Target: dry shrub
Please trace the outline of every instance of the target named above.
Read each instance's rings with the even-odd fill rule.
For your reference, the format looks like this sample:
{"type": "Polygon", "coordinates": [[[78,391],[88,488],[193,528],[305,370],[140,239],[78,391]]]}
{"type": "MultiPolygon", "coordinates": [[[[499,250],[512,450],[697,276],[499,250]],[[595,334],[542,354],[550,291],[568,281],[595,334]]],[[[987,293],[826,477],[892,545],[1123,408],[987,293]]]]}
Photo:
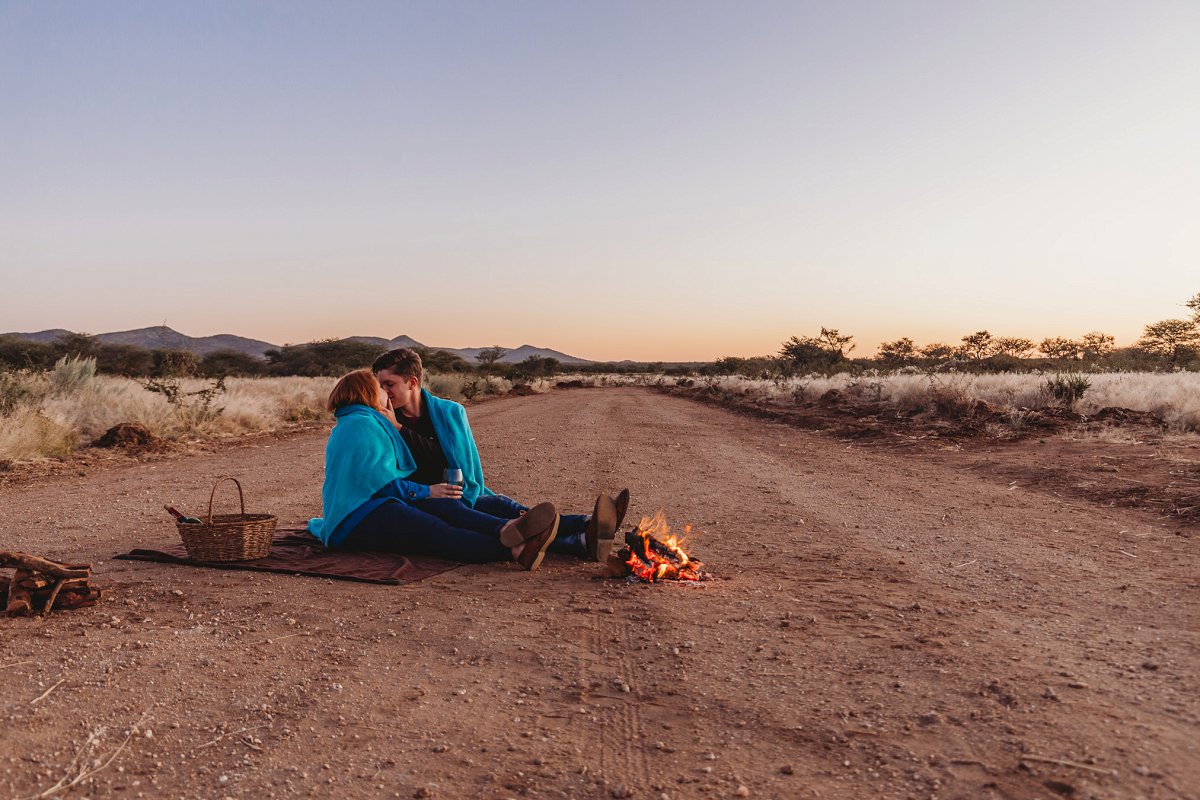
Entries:
{"type": "MultiPolygon", "coordinates": [[[[471,390],[464,394],[464,388],[471,378],[461,374],[452,373],[426,375],[423,382],[424,386],[431,394],[460,402],[466,398],[466,394],[472,394],[471,390]]],[[[483,382],[477,379],[474,394],[479,392],[483,382]]]]}
{"type": "Polygon", "coordinates": [[[0,417],[0,456],[7,460],[26,460],[49,457],[65,457],[76,449],[79,439],[76,432],[48,417],[36,408],[23,407],[8,415],[0,417]]]}

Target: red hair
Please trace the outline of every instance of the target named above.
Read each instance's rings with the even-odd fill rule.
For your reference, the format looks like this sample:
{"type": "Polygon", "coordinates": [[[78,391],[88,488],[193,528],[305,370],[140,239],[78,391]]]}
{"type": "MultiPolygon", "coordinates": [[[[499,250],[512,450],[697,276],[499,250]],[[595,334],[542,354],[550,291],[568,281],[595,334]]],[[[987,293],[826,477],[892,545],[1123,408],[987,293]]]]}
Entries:
{"type": "Polygon", "coordinates": [[[348,405],[361,404],[379,410],[378,397],[380,386],[374,374],[368,369],[361,369],[349,373],[338,380],[330,394],[326,406],[329,411],[334,412],[348,405]]]}

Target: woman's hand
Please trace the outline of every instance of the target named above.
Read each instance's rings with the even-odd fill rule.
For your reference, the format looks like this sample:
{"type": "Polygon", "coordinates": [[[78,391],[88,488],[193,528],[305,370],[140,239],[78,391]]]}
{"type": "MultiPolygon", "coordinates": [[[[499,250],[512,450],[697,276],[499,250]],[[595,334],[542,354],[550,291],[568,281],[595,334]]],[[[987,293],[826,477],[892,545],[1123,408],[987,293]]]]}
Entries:
{"type": "Polygon", "coordinates": [[[384,406],[378,410],[384,415],[391,423],[395,428],[400,429],[402,425],[399,423],[389,397],[384,406]]]}
{"type": "Polygon", "coordinates": [[[462,498],[462,489],[461,485],[446,483],[430,485],[430,499],[439,499],[443,498],[458,499],[462,498]]]}

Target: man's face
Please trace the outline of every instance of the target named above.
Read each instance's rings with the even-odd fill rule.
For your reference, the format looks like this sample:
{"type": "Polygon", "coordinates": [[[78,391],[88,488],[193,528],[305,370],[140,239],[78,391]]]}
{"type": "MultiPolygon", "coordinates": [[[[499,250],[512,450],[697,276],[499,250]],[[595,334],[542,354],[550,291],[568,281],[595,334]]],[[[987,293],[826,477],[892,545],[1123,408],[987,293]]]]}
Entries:
{"type": "Polygon", "coordinates": [[[419,396],[420,392],[419,381],[415,377],[396,374],[389,369],[382,369],[377,374],[377,378],[381,387],[389,399],[394,409],[399,409],[409,405],[415,396],[419,396]]]}

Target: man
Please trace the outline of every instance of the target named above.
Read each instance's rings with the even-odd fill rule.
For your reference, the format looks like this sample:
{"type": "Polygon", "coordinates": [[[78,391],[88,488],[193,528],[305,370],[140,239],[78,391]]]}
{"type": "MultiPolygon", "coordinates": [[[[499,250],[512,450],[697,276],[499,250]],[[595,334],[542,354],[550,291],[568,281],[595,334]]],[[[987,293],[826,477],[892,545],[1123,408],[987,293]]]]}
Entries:
{"type": "MultiPolygon", "coordinates": [[[[485,485],[477,447],[463,405],[433,395],[423,388],[423,366],[419,354],[407,347],[390,351],[375,359],[372,369],[389,400],[396,417],[396,426],[412,454],[418,469],[406,478],[415,483],[434,485],[444,483],[444,469],[455,468],[462,469],[463,481],[459,497],[463,503],[483,513],[506,519],[517,519],[529,509],[506,496],[494,493],[485,485]]],[[[615,499],[606,494],[598,495],[592,515],[561,515],[557,537],[549,548],[550,552],[565,553],[599,561],[606,561],[616,531],[623,521],[629,504],[629,490],[624,488],[615,499]]]]}

